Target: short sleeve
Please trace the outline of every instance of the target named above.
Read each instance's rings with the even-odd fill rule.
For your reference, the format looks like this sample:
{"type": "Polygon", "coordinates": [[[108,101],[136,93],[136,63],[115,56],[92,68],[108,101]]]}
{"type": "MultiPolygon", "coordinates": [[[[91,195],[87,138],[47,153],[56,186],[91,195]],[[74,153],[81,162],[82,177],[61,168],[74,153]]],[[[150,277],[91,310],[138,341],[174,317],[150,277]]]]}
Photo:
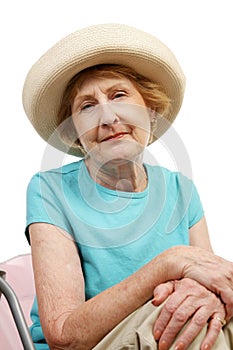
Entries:
{"type": "Polygon", "coordinates": [[[196,187],[194,183],[192,181],[192,193],[189,208],[188,212],[189,222],[189,228],[190,228],[195,224],[204,216],[204,212],[201,200],[198,192],[196,187]]]}
{"type": "Polygon", "coordinates": [[[196,223],[203,217],[204,213],[201,201],[195,185],[191,179],[179,172],[170,172],[167,190],[168,191],[167,195],[168,207],[168,217],[167,232],[171,232],[176,229],[181,229],[181,225],[183,227],[182,230],[188,229],[196,223]]]}
{"type": "Polygon", "coordinates": [[[33,176],[28,186],[27,191],[27,201],[26,206],[27,210],[26,217],[26,228],[25,233],[29,243],[29,234],[28,229],[30,224],[39,222],[48,223],[60,227],[69,233],[71,233],[72,230],[64,212],[62,195],[61,186],[58,185],[57,180],[50,176],[45,173],[38,173],[33,176]]]}

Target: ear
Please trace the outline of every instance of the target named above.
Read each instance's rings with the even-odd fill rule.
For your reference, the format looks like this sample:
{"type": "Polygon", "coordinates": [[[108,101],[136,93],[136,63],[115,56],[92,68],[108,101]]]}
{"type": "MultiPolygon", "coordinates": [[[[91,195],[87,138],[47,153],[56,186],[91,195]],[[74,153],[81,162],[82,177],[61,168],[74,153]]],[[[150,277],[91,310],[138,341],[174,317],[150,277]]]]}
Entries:
{"type": "Polygon", "coordinates": [[[156,111],[153,109],[149,109],[149,114],[151,126],[154,131],[157,127],[157,119],[156,115],[157,115],[156,111]]]}
{"type": "Polygon", "coordinates": [[[149,115],[151,123],[155,122],[156,118],[156,111],[153,109],[149,108],[149,115]]]}

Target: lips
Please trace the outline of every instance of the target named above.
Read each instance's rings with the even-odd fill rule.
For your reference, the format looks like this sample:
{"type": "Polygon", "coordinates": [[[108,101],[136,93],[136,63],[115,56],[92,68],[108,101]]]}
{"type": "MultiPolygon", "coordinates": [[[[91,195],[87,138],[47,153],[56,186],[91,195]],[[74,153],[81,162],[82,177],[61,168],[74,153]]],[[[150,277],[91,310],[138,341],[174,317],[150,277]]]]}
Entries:
{"type": "Polygon", "coordinates": [[[124,137],[122,136],[129,134],[126,132],[120,132],[115,134],[114,134],[107,137],[102,140],[101,142],[103,142],[114,139],[118,139],[122,137],[124,137]]]}

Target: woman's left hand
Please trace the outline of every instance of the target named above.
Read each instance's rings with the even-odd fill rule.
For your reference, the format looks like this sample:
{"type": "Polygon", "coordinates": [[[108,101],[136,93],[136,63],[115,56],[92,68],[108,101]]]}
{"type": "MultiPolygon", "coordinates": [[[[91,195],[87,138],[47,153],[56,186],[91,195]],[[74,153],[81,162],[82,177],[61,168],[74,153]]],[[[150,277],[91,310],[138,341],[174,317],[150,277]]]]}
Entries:
{"type": "Polygon", "coordinates": [[[188,278],[184,278],[182,279],[161,284],[154,289],[154,298],[152,302],[155,306],[158,306],[167,299],[163,307],[159,316],[154,325],[154,336],[159,345],[159,349],[164,350],[169,349],[175,338],[187,321],[190,320],[188,325],[179,336],[176,342],[176,350],[183,350],[188,348],[188,347],[203,328],[208,322],[208,329],[205,337],[201,345],[201,350],[210,350],[214,344],[221,330],[223,325],[220,321],[225,319],[226,312],[223,304],[219,298],[213,293],[197,282],[188,278]]]}

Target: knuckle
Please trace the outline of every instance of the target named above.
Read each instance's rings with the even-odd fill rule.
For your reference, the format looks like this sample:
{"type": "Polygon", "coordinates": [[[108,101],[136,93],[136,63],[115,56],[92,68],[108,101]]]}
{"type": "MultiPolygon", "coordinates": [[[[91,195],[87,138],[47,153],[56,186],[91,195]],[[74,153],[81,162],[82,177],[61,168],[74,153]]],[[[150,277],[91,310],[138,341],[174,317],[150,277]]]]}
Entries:
{"type": "Polygon", "coordinates": [[[164,306],[165,311],[169,313],[169,314],[173,314],[174,313],[176,309],[176,305],[175,304],[171,302],[167,302],[164,306]]]}
{"type": "Polygon", "coordinates": [[[165,317],[163,313],[161,313],[158,317],[154,325],[154,327],[162,331],[166,328],[168,321],[166,317],[165,317]]]}
{"type": "Polygon", "coordinates": [[[202,298],[203,299],[207,297],[207,298],[211,295],[210,292],[201,286],[199,286],[201,287],[197,289],[197,292],[198,298],[202,298]]]}
{"type": "Polygon", "coordinates": [[[209,305],[212,304],[216,307],[218,307],[220,305],[220,301],[215,294],[211,293],[208,295],[208,303],[209,305]]]}
{"type": "Polygon", "coordinates": [[[175,282],[173,281],[168,281],[165,285],[169,292],[170,294],[174,289],[175,282]]]}
{"type": "Polygon", "coordinates": [[[221,331],[222,327],[221,323],[219,321],[215,320],[213,320],[211,324],[211,328],[216,331],[219,332],[221,331]]]}
{"type": "Polygon", "coordinates": [[[190,292],[190,291],[194,291],[194,290],[198,289],[199,285],[201,288],[202,286],[196,282],[196,281],[189,278],[184,278],[180,281],[178,281],[178,283],[181,288],[190,292]]]}
{"type": "Polygon", "coordinates": [[[177,310],[179,311],[175,312],[174,317],[175,321],[178,322],[182,322],[182,323],[186,322],[187,318],[187,314],[182,310],[177,310]]]}
{"type": "Polygon", "coordinates": [[[224,280],[223,276],[218,274],[213,274],[215,275],[211,275],[211,282],[213,283],[211,283],[215,290],[219,290],[219,287],[224,284],[225,281],[224,280]]]}
{"type": "Polygon", "coordinates": [[[220,303],[220,299],[219,298],[215,293],[211,292],[209,292],[210,294],[210,298],[214,301],[220,303]]]}
{"type": "Polygon", "coordinates": [[[181,283],[185,286],[190,287],[194,285],[195,283],[195,281],[189,278],[184,278],[181,283]]]}
{"type": "Polygon", "coordinates": [[[207,322],[206,317],[203,316],[205,315],[197,314],[195,315],[194,316],[192,320],[193,323],[199,327],[203,328],[206,324],[207,322]]]}

